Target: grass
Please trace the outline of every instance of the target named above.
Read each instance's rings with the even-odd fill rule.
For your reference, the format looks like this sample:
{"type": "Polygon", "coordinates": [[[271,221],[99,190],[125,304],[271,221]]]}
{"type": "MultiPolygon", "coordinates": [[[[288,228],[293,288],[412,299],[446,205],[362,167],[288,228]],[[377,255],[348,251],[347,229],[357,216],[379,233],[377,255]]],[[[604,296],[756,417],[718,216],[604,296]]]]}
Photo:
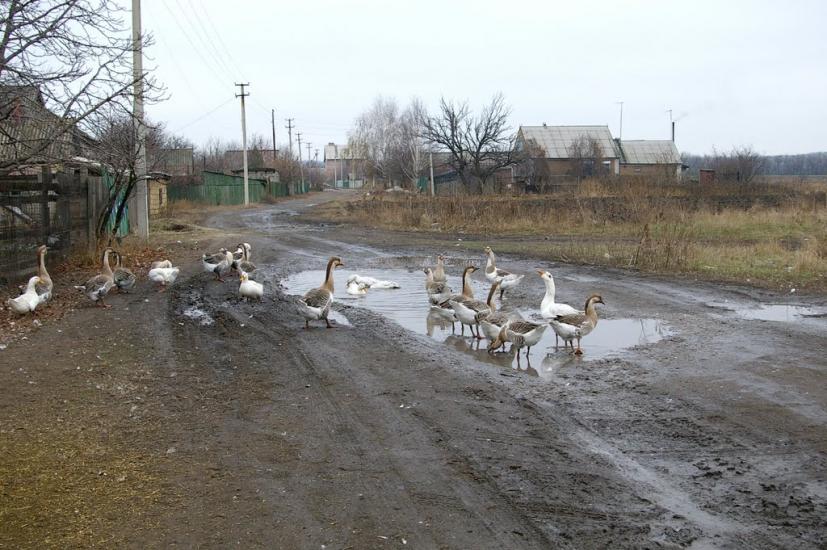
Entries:
{"type": "MultiPolygon", "coordinates": [[[[827,290],[827,185],[810,183],[798,186],[774,184],[746,186],[728,184],[704,187],[639,180],[624,180],[611,182],[587,181],[562,194],[519,196],[462,196],[440,197],[373,195],[360,200],[323,204],[313,213],[316,217],[388,229],[473,235],[496,235],[500,250],[511,239],[508,250],[548,259],[636,269],[656,273],[678,273],[706,279],[738,282],[778,289],[794,288],[822,292],[827,290]]],[[[461,247],[484,246],[484,239],[464,239],[461,247]]]]}

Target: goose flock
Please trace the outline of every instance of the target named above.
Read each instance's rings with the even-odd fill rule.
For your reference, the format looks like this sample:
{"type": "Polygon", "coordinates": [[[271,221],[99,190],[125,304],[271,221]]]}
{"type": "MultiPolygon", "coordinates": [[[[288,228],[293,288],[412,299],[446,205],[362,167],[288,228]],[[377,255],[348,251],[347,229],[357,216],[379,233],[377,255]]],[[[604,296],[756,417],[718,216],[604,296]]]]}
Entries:
{"type": "MultiPolygon", "coordinates": [[[[525,320],[517,313],[506,313],[497,307],[495,296],[502,302],[505,290],[516,287],[526,275],[512,273],[497,266],[497,259],[491,247],[485,247],[486,263],[484,274],[491,285],[485,301],[475,298],[472,285],[472,276],[478,269],[474,264],[463,268],[461,293],[457,293],[449,286],[445,270],[445,256],[439,255],[435,266],[424,268],[426,294],[432,316],[451,323],[453,329],[458,322],[463,337],[467,326],[473,339],[489,339],[488,351],[493,352],[509,343],[518,353],[525,347],[527,356],[550,326],[555,333],[556,348],[563,339],[564,348],[578,355],[582,354],[581,340],[593,331],[598,322],[597,304],[604,304],[602,296],[595,294],[588,297],[582,310],[556,301],[556,287],[552,274],[544,269],[536,271],[546,286],[540,306],[541,323],[525,320]]],[[[241,299],[262,301],[264,293],[264,286],[250,277],[257,267],[251,260],[252,246],[246,243],[239,243],[235,249],[221,248],[216,253],[204,254],[200,257],[203,270],[214,275],[216,281],[225,282],[224,277],[235,270],[239,281],[238,293],[241,299]]],[[[109,307],[105,300],[110,291],[128,292],[134,288],[138,279],[134,273],[122,265],[122,254],[108,246],[102,253],[100,271],[84,283],[75,287],[100,307],[109,307]]],[[[334,297],[334,270],[345,265],[340,257],[334,256],[328,260],[323,284],[306,292],[298,301],[297,308],[308,330],[311,321],[324,321],[328,328],[333,328],[329,316],[334,297]]],[[[37,248],[37,275],[30,278],[19,296],[6,302],[10,309],[21,315],[32,313],[52,298],[54,285],[46,269],[45,260],[48,248],[44,245],[37,248]]],[[[346,292],[352,295],[365,295],[371,289],[396,289],[401,287],[396,281],[387,281],[352,273],[347,279],[346,292]]],[[[147,276],[161,293],[174,283],[181,270],[168,260],[153,261],[147,276]]]]}

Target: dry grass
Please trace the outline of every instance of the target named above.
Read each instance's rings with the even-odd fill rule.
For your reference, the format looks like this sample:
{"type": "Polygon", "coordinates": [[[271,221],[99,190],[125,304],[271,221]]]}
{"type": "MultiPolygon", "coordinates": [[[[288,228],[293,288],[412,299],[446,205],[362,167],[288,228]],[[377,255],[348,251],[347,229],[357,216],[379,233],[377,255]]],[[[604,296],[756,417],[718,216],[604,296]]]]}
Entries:
{"type": "Polygon", "coordinates": [[[706,187],[654,183],[646,180],[623,180],[619,182],[588,181],[565,192],[542,196],[466,196],[436,197],[376,195],[361,200],[327,204],[316,214],[330,219],[391,229],[496,235],[501,239],[535,237],[543,243],[532,247],[537,255],[569,261],[640,269],[653,272],[693,274],[709,279],[744,282],[769,287],[827,290],[827,185],[810,183],[801,186],[765,184],[747,187],[729,184],[706,187]]]}

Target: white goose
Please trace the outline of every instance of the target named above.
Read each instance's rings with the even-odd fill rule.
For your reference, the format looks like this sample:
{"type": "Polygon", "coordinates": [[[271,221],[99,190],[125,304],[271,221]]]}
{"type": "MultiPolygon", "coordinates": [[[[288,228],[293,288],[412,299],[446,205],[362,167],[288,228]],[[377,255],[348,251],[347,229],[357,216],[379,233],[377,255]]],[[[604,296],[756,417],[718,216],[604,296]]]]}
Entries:
{"type": "Polygon", "coordinates": [[[560,336],[564,341],[564,345],[571,344],[573,349],[573,340],[577,339],[577,349],[573,351],[577,355],[581,355],[583,352],[580,346],[581,339],[590,333],[596,326],[598,322],[598,317],[595,304],[604,304],[601,296],[594,294],[587,299],[584,309],[584,313],[577,313],[569,315],[561,315],[550,321],[550,323],[556,334],[560,336]]]}
{"type": "Polygon", "coordinates": [[[23,315],[27,313],[33,313],[38,306],[42,301],[41,296],[38,295],[36,288],[37,285],[42,282],[39,276],[32,276],[29,280],[23,293],[16,298],[7,300],[5,304],[17,314],[23,315]]]}
{"type": "Polygon", "coordinates": [[[347,283],[350,285],[352,281],[369,289],[397,289],[401,288],[398,282],[386,280],[381,280],[368,276],[362,276],[357,274],[353,274],[348,277],[347,283]]]}
{"type": "Polygon", "coordinates": [[[299,313],[304,317],[306,323],[305,328],[309,329],[309,321],[324,319],[328,328],[333,328],[328,319],[330,308],[333,301],[334,285],[333,272],[335,268],[344,265],[339,257],[331,257],[327,265],[325,281],[321,287],[308,291],[298,302],[299,313]]]}
{"type": "Polygon", "coordinates": [[[437,255],[437,264],[433,272],[433,278],[435,282],[447,282],[447,277],[444,270],[444,265],[445,257],[442,255],[437,255]]]}
{"type": "Polygon", "coordinates": [[[258,282],[250,280],[248,274],[242,271],[239,276],[240,283],[239,288],[239,295],[247,301],[254,298],[261,302],[263,295],[263,285],[258,282]]]}
{"type": "MultiPolygon", "coordinates": [[[[547,320],[551,320],[561,315],[570,315],[580,313],[577,309],[567,304],[559,303],[555,302],[556,289],[554,280],[552,275],[549,271],[539,270],[538,273],[545,283],[546,291],[540,306],[540,313],[543,318],[547,320]]],[[[559,337],[555,331],[555,346],[559,345],[559,337]]]]}
{"type": "Polygon", "coordinates": [[[159,285],[158,291],[161,292],[165,291],[167,286],[173,284],[179,275],[180,269],[177,267],[172,267],[170,260],[166,260],[158,262],[153,262],[152,267],[148,273],[148,278],[159,285]]]}
{"type": "Polygon", "coordinates": [[[539,342],[548,325],[544,323],[535,323],[527,321],[507,321],[501,329],[497,337],[488,347],[488,351],[492,352],[502,346],[507,342],[512,342],[512,347],[516,347],[518,357],[519,351],[522,347],[527,347],[526,357],[530,352],[531,347],[539,342]]]}
{"type": "Polygon", "coordinates": [[[433,271],[429,268],[424,268],[424,272],[426,276],[425,288],[429,301],[432,305],[437,305],[448,300],[453,293],[453,290],[443,281],[441,282],[435,281],[433,271]]]}
{"type": "Polygon", "coordinates": [[[346,293],[350,295],[362,296],[367,294],[370,287],[366,284],[360,283],[355,280],[353,280],[352,277],[348,279],[346,289],[346,293]]]}
{"type": "Polygon", "coordinates": [[[454,310],[449,301],[459,302],[467,300],[474,300],[473,290],[471,284],[471,275],[477,268],[473,266],[469,266],[465,268],[463,275],[463,284],[461,294],[451,294],[443,301],[436,305],[431,305],[431,311],[444,319],[452,323],[452,329],[454,328],[453,323],[458,321],[454,310]]]}
{"type": "Polygon", "coordinates": [[[500,300],[505,290],[515,286],[523,279],[524,275],[520,275],[514,274],[496,267],[496,258],[490,246],[486,246],[484,250],[488,256],[485,271],[486,278],[492,282],[500,279],[500,300]]]}

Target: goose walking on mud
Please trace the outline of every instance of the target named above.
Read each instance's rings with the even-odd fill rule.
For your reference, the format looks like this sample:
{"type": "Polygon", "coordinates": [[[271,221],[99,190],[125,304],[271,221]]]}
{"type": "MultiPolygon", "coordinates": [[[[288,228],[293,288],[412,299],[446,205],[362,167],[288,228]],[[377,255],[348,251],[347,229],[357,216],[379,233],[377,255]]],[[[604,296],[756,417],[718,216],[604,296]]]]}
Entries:
{"type": "Polygon", "coordinates": [[[85,285],[77,285],[74,287],[82,292],[92,301],[102,307],[112,307],[105,303],[105,298],[111,289],[115,285],[113,272],[110,266],[109,259],[110,254],[114,252],[111,248],[106,248],[103,254],[103,268],[102,272],[86,281],[85,285]]]}
{"type": "Polygon", "coordinates": [[[312,320],[324,320],[328,328],[333,328],[328,318],[331,305],[333,301],[334,289],[334,284],[333,273],[336,268],[344,265],[340,258],[334,256],[329,259],[326,270],[326,277],[324,283],[320,287],[310,290],[298,301],[299,307],[299,312],[305,320],[305,330],[310,328],[309,322],[312,320]]]}

